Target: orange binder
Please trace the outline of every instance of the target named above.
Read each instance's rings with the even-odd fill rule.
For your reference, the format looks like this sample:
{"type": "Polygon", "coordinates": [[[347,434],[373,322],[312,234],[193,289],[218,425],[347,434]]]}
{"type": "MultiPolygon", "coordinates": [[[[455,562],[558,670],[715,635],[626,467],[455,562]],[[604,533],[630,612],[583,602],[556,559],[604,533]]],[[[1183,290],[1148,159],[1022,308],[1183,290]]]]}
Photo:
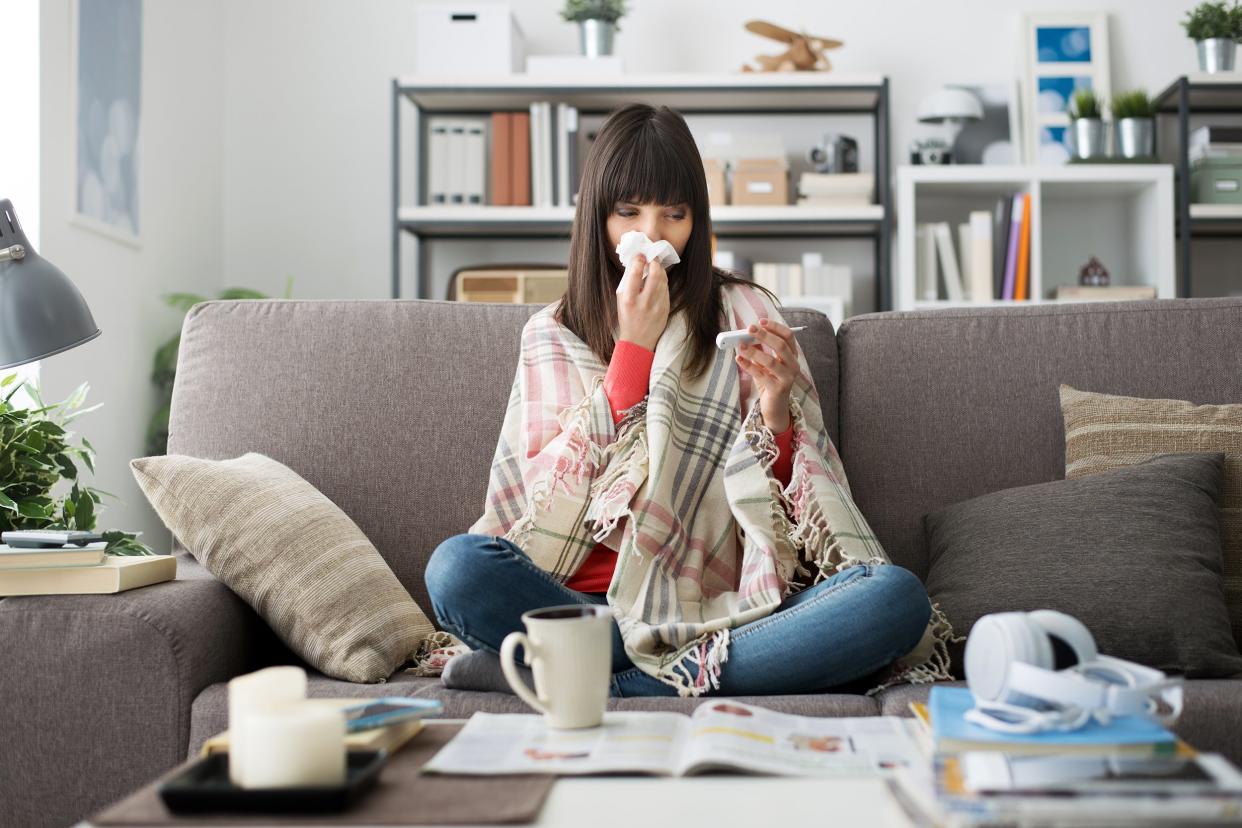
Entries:
{"type": "Polygon", "coordinates": [[[1031,215],[1031,195],[1028,191],[1023,197],[1022,219],[1021,223],[1014,297],[1017,301],[1030,299],[1029,292],[1030,250],[1032,216],[1031,215]]]}
{"type": "Polygon", "coordinates": [[[511,112],[512,117],[510,151],[510,166],[512,180],[511,191],[512,199],[510,203],[514,205],[531,205],[530,130],[530,116],[528,111],[511,112]]]}
{"type": "Polygon", "coordinates": [[[491,204],[496,205],[512,205],[512,181],[510,157],[511,132],[512,128],[512,114],[508,112],[496,112],[492,114],[491,145],[491,204]]]}

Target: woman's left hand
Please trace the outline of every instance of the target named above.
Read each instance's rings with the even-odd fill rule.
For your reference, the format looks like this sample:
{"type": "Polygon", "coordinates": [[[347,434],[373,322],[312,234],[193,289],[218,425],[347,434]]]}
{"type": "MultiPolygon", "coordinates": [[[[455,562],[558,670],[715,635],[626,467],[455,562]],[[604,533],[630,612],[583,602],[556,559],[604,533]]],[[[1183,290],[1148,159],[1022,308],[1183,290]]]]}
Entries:
{"type": "Polygon", "coordinates": [[[756,339],[756,343],[741,343],[738,347],[737,362],[761,387],[760,401],[761,413],[766,426],[776,433],[783,433],[790,425],[789,401],[792,388],[799,371],[796,338],[787,326],[774,320],[762,319],[756,324],[750,325],[747,330],[756,339]]]}

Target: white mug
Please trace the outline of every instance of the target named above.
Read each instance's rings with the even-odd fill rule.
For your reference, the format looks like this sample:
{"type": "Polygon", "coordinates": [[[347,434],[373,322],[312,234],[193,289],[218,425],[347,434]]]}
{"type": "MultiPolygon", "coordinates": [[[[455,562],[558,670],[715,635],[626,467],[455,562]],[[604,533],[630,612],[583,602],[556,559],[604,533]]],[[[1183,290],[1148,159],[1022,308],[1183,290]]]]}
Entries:
{"type": "Polygon", "coordinates": [[[566,729],[595,727],[602,723],[610,688],[613,611],[609,606],[576,604],[538,609],[524,613],[521,618],[528,632],[512,632],[504,639],[500,651],[500,660],[505,677],[515,693],[529,705],[542,713],[551,728],[566,729]],[[533,692],[520,677],[515,662],[515,650],[520,645],[523,649],[525,664],[532,667],[535,688],[533,692]]]}

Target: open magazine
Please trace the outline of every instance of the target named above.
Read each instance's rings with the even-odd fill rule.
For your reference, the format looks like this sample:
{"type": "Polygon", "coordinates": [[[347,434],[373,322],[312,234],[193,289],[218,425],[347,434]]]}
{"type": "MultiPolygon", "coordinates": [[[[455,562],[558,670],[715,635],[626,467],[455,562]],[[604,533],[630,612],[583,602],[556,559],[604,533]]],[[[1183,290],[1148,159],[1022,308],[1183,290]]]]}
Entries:
{"type": "Polygon", "coordinates": [[[569,775],[616,773],[684,776],[719,770],[797,776],[865,774],[927,764],[911,729],[912,721],[896,717],[820,718],[784,714],[730,700],[700,704],[692,716],[669,712],[608,712],[600,727],[577,730],[557,730],[546,727],[541,715],[475,713],[461,731],[423,768],[424,772],[484,775],[497,774],[546,773],[569,775]]]}

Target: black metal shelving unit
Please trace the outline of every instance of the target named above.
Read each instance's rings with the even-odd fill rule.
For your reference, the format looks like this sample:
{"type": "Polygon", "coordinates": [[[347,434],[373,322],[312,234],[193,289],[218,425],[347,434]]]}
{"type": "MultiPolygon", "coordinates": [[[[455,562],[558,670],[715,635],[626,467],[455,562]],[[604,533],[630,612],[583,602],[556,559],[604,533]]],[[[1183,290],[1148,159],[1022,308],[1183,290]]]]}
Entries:
{"type": "Polygon", "coordinates": [[[1178,258],[1178,297],[1191,297],[1192,240],[1195,236],[1242,239],[1242,216],[1192,215],[1189,149],[1190,119],[1192,115],[1242,115],[1242,79],[1181,76],[1153,99],[1157,116],[1176,117],[1177,143],[1174,162],[1178,258]]]}
{"type": "Polygon", "coordinates": [[[869,208],[835,213],[805,208],[766,208],[775,211],[765,216],[760,208],[713,208],[713,228],[718,237],[817,238],[862,238],[872,240],[875,265],[875,304],[881,311],[892,308],[891,262],[893,213],[890,160],[889,87],[886,77],[869,78],[859,82],[847,78],[743,75],[624,75],[611,82],[601,79],[556,83],[516,76],[467,83],[433,78],[393,79],[392,88],[392,297],[402,298],[402,235],[415,239],[413,282],[417,298],[431,298],[426,240],[480,238],[504,240],[536,236],[568,238],[572,217],[572,207],[426,207],[427,138],[425,120],[428,115],[474,115],[501,110],[525,110],[531,101],[545,100],[577,106],[581,117],[605,114],[621,104],[633,101],[667,105],[687,115],[787,114],[870,115],[873,121],[876,203],[869,208]],[[402,152],[415,163],[403,182],[402,152]]]}

